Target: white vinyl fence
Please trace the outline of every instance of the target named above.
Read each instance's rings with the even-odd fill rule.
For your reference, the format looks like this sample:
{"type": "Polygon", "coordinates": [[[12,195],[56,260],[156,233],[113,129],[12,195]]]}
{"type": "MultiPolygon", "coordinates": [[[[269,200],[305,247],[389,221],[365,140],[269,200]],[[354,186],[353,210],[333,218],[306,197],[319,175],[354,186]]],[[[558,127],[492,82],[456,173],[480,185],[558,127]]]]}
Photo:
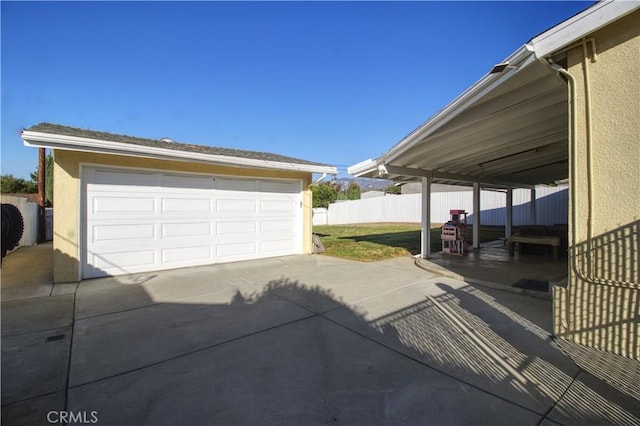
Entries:
{"type": "MultiPolygon", "coordinates": [[[[328,209],[314,209],[313,224],[318,225],[394,222],[421,223],[421,194],[407,194],[405,195],[389,195],[382,197],[347,201],[331,204],[328,209]]],[[[536,190],[535,216],[534,220],[530,201],[531,191],[527,189],[514,189],[513,194],[513,225],[535,224],[540,225],[567,224],[568,214],[568,186],[549,187],[540,185],[536,190]]],[[[431,223],[446,223],[449,219],[449,209],[465,209],[469,214],[467,222],[471,223],[473,219],[473,191],[457,191],[453,192],[439,192],[431,194],[431,223]]],[[[506,193],[482,190],[480,203],[481,209],[480,220],[482,225],[504,225],[506,216],[506,193]]]]}
{"type": "Polygon", "coordinates": [[[22,197],[8,196],[3,195],[1,198],[2,203],[12,204],[16,206],[22,215],[24,224],[24,230],[23,235],[17,246],[23,246],[32,245],[37,242],[38,232],[38,210],[39,206],[35,203],[27,202],[27,199],[22,197]]]}
{"type": "Polygon", "coordinates": [[[328,219],[328,209],[326,208],[313,208],[313,225],[327,225],[329,224],[328,219]]]}

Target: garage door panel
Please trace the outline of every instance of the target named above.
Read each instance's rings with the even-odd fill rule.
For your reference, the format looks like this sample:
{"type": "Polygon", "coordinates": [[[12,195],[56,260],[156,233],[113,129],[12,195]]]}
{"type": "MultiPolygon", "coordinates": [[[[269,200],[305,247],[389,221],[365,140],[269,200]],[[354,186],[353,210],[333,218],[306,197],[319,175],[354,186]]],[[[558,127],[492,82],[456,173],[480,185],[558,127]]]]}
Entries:
{"type": "Polygon", "coordinates": [[[257,213],[257,201],[250,199],[217,199],[216,202],[216,213],[223,214],[232,214],[249,215],[253,215],[257,213]]]}
{"type": "Polygon", "coordinates": [[[239,191],[244,192],[258,192],[258,182],[254,180],[242,179],[216,178],[215,187],[217,190],[235,192],[239,191]]]}
{"type": "Polygon", "coordinates": [[[114,170],[96,169],[93,171],[92,182],[99,182],[99,186],[107,190],[112,189],[122,190],[140,188],[146,188],[156,186],[156,174],[152,172],[114,170]]]}
{"type": "Polygon", "coordinates": [[[212,189],[214,178],[209,176],[184,175],[160,174],[159,186],[167,189],[172,192],[183,192],[187,193],[202,192],[206,193],[208,190],[212,189]]]}
{"type": "Polygon", "coordinates": [[[161,224],[161,236],[163,239],[178,238],[201,237],[212,237],[212,227],[209,221],[193,222],[169,223],[165,223],[161,224]]]}
{"type": "Polygon", "coordinates": [[[211,246],[208,244],[204,244],[199,246],[181,247],[167,248],[161,250],[161,259],[163,264],[173,264],[177,263],[192,264],[200,264],[205,261],[209,261],[212,259],[211,252],[211,246]]]}
{"type": "Polygon", "coordinates": [[[193,215],[205,213],[209,213],[211,210],[211,199],[187,198],[163,198],[161,202],[162,207],[160,212],[164,214],[169,213],[177,213],[193,215]]]}
{"type": "Polygon", "coordinates": [[[108,215],[116,213],[119,215],[126,214],[152,214],[155,212],[156,200],[151,197],[133,197],[111,196],[95,196],[91,199],[92,211],[93,215],[108,215]]]}
{"type": "Polygon", "coordinates": [[[266,241],[261,241],[260,246],[262,253],[269,254],[275,254],[286,253],[290,252],[293,248],[293,242],[289,239],[284,239],[280,240],[266,241]]]}
{"type": "Polygon", "coordinates": [[[257,234],[257,221],[235,221],[233,222],[220,222],[216,223],[216,235],[242,234],[257,234]]]}
{"type": "Polygon", "coordinates": [[[128,240],[144,240],[149,239],[153,240],[155,237],[155,224],[151,223],[144,224],[126,225],[119,224],[107,225],[109,224],[92,226],[90,234],[92,236],[91,240],[95,243],[120,242],[128,240]]]}
{"type": "Polygon", "coordinates": [[[292,241],[293,234],[289,232],[271,232],[269,233],[264,233],[260,235],[260,241],[262,242],[277,241],[292,241]]]}
{"type": "Polygon", "coordinates": [[[292,225],[291,220],[271,220],[267,221],[262,221],[260,224],[260,228],[261,232],[284,232],[288,235],[292,233],[292,225]]]}
{"type": "Polygon", "coordinates": [[[264,213],[273,214],[280,214],[293,215],[295,210],[293,200],[262,200],[260,203],[260,211],[264,213]]]}
{"type": "Polygon", "coordinates": [[[83,276],[87,277],[147,271],[299,253],[300,247],[301,186],[299,181],[278,181],[159,172],[150,173],[86,167],[83,171],[83,182],[85,205],[85,245],[83,259],[83,276]]]}
{"type": "Polygon", "coordinates": [[[217,244],[216,249],[216,257],[223,260],[227,260],[240,258],[244,259],[253,258],[258,254],[257,248],[258,246],[257,242],[235,242],[237,243],[221,244],[217,244]]]}
{"type": "Polygon", "coordinates": [[[156,256],[155,250],[145,249],[147,250],[132,250],[113,252],[93,253],[89,253],[89,255],[93,260],[91,264],[97,269],[109,271],[125,273],[131,271],[128,267],[137,266],[154,266],[156,263],[156,256]]]}
{"type": "Polygon", "coordinates": [[[288,193],[293,195],[299,193],[299,185],[294,182],[268,181],[261,181],[260,184],[261,188],[261,192],[268,193],[276,193],[280,194],[284,193],[288,193]]]}

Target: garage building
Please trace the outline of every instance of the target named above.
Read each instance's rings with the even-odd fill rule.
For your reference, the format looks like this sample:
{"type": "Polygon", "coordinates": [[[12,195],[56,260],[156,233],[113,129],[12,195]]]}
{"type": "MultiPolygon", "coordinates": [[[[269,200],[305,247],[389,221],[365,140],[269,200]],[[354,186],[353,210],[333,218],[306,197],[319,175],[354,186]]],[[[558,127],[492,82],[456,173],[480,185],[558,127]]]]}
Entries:
{"type": "Polygon", "coordinates": [[[53,150],[55,207],[54,230],[54,282],[73,282],[88,278],[313,252],[311,193],[312,173],[337,174],[336,167],[268,153],[177,143],[169,139],[153,140],[81,129],[42,122],[22,132],[22,137],[26,146],[49,148],[53,150]]]}

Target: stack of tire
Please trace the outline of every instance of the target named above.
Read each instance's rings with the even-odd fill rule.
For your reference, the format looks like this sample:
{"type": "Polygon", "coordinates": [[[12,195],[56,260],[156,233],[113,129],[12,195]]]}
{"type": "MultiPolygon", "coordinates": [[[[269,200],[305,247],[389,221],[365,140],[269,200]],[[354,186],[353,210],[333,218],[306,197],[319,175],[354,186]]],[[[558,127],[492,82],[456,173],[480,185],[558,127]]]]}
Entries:
{"type": "Polygon", "coordinates": [[[7,252],[17,246],[24,232],[24,223],[22,215],[17,207],[11,204],[1,204],[1,223],[2,227],[1,232],[1,250],[2,258],[4,258],[7,252]]]}

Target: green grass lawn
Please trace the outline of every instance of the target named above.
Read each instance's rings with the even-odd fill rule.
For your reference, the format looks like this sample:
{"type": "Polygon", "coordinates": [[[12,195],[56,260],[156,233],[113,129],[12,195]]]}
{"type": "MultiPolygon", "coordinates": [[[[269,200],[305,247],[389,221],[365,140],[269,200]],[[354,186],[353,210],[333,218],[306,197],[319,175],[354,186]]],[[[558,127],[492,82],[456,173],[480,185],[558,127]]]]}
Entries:
{"type": "MultiPolygon", "coordinates": [[[[420,225],[414,224],[358,224],[356,225],[332,225],[314,226],[313,232],[319,235],[325,247],[325,254],[332,256],[367,262],[377,261],[400,256],[412,256],[420,253],[420,238],[421,234],[420,225]]],[[[480,227],[480,238],[481,242],[493,241],[504,236],[504,228],[498,227],[480,227]]],[[[440,228],[431,228],[431,252],[441,251],[440,228]]],[[[467,238],[470,242],[472,238],[472,226],[467,227],[467,238]]]]}

